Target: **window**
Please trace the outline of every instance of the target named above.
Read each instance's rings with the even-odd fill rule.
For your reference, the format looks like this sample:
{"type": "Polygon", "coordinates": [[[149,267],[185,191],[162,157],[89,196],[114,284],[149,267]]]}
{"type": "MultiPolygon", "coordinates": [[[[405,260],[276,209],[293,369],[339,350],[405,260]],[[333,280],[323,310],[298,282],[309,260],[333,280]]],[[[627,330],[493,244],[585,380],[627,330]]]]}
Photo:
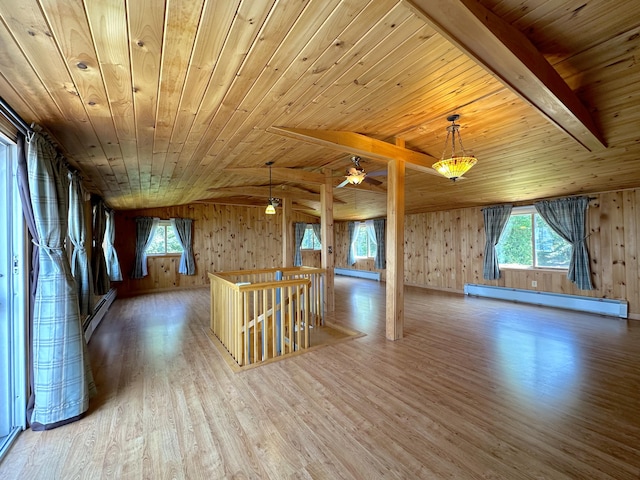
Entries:
{"type": "Polygon", "coordinates": [[[152,241],[146,252],[149,255],[157,255],[180,254],[184,251],[183,250],[177,238],[176,238],[174,230],[169,220],[160,220],[152,241]]]}
{"type": "Polygon", "coordinates": [[[301,249],[306,250],[321,250],[321,244],[318,240],[315,234],[314,234],[312,225],[307,225],[305,231],[301,245],[301,249]]]}
{"type": "Polygon", "coordinates": [[[500,267],[515,268],[548,268],[567,269],[570,262],[572,248],[570,243],[561,238],[556,232],[552,230],[540,215],[536,211],[532,206],[514,208],[497,245],[496,250],[500,267]]]}
{"type": "Polygon", "coordinates": [[[355,251],[355,258],[375,258],[377,250],[377,244],[369,231],[369,228],[366,223],[361,223],[356,226],[354,247],[355,251]]]}

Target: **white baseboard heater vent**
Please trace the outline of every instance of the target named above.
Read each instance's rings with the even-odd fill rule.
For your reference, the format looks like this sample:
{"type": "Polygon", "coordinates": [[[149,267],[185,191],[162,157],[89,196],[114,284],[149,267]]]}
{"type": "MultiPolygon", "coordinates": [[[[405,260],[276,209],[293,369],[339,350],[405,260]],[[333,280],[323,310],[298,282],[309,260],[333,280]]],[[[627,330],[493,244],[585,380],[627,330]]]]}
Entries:
{"type": "Polygon", "coordinates": [[[542,292],[529,290],[490,286],[474,284],[465,284],[464,291],[465,295],[477,296],[532,304],[587,312],[624,318],[628,318],[628,302],[624,300],[605,299],[573,295],[542,292]]]}
{"type": "Polygon", "coordinates": [[[85,342],[89,342],[92,334],[98,326],[107,312],[117,295],[117,291],[115,288],[111,288],[109,292],[103,296],[103,297],[96,306],[94,312],[88,316],[84,323],[85,342]]]}
{"type": "Polygon", "coordinates": [[[337,275],[341,275],[362,278],[375,280],[380,282],[381,276],[380,272],[373,272],[369,271],[352,269],[340,268],[335,268],[333,272],[337,275]]]}

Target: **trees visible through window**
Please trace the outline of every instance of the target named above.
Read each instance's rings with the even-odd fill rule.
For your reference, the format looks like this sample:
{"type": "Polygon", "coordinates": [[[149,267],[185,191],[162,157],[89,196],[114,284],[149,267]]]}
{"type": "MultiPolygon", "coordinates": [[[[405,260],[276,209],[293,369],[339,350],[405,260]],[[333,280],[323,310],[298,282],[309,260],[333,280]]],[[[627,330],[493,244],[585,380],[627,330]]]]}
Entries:
{"type": "Polygon", "coordinates": [[[500,267],[523,268],[549,268],[568,269],[571,257],[571,244],[567,242],[551,229],[541,216],[536,212],[534,207],[528,207],[515,209],[506,225],[496,249],[500,267]]]}
{"type": "Polygon", "coordinates": [[[302,250],[321,250],[321,244],[318,240],[315,234],[314,234],[312,225],[307,225],[305,231],[302,242],[301,247],[302,250]]]}
{"type": "Polygon", "coordinates": [[[176,236],[169,220],[161,220],[156,230],[152,241],[146,251],[148,255],[182,254],[183,250],[176,236]]]}
{"type": "Polygon", "coordinates": [[[355,236],[355,243],[354,245],[356,258],[375,258],[377,249],[377,244],[369,231],[367,226],[365,223],[361,223],[356,226],[355,236]]]}

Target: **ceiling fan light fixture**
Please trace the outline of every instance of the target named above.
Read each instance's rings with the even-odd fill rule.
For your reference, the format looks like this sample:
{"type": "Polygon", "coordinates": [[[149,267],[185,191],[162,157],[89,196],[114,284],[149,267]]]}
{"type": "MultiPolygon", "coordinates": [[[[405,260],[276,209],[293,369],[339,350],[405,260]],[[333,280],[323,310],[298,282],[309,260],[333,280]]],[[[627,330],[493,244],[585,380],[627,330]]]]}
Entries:
{"type": "Polygon", "coordinates": [[[367,175],[364,169],[360,165],[360,157],[354,155],[351,159],[354,164],[354,166],[347,169],[345,177],[348,183],[355,185],[361,184],[367,175]]]}
{"type": "Polygon", "coordinates": [[[445,148],[442,155],[442,159],[432,165],[437,172],[454,182],[467,172],[478,162],[475,156],[466,154],[462,142],[459,130],[461,125],[454,123],[461,117],[457,113],[447,117],[447,120],[453,123],[447,127],[447,137],[445,141],[445,148]],[[451,154],[445,158],[447,152],[446,148],[451,136],[451,154]],[[456,155],[456,135],[457,137],[462,155],[456,155]]]}

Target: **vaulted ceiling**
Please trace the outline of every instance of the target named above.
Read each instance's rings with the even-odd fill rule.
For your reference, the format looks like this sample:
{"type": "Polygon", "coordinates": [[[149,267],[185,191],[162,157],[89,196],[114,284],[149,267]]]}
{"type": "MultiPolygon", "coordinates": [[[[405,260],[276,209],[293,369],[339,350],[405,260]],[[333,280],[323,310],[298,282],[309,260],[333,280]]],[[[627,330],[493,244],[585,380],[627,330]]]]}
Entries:
{"type": "MultiPolygon", "coordinates": [[[[408,213],[640,187],[640,12],[636,1],[582,0],[410,0],[83,0],[0,0],[0,95],[27,122],[41,124],[73,165],[82,171],[87,188],[100,193],[115,210],[174,205],[199,201],[266,206],[269,178],[266,162],[274,162],[274,196],[293,198],[295,208],[318,215],[318,175],[332,169],[338,186],[353,154],[361,155],[365,171],[384,171],[388,157],[407,159],[406,209],[408,213]],[[459,113],[464,147],[478,157],[479,162],[456,184],[430,171],[429,166],[444,153],[448,114],[459,113]]],[[[334,189],[336,219],[369,218],[386,215],[385,176],[376,176],[383,183],[334,189]]]]}

